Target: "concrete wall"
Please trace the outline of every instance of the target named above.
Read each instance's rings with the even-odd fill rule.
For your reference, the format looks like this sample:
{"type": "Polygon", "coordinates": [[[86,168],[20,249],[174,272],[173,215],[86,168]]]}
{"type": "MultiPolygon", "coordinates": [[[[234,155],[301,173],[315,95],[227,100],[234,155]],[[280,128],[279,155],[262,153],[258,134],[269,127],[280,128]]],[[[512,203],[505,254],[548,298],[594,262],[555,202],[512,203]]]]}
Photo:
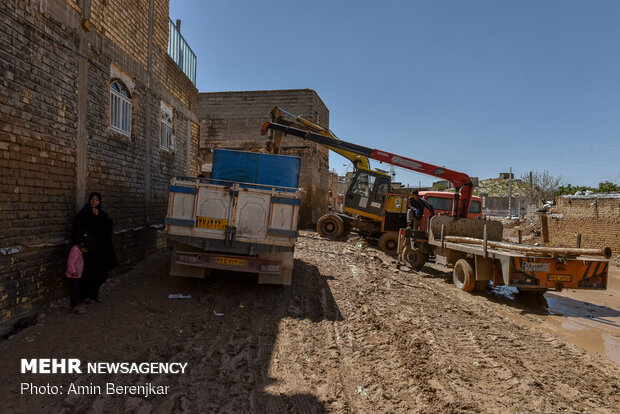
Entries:
{"type": "Polygon", "coordinates": [[[118,0],[94,1],[49,0],[41,2],[19,0],[0,4],[0,196],[0,328],[4,328],[19,317],[36,311],[50,301],[68,294],[64,274],[74,214],[86,201],[88,192],[99,191],[103,196],[103,208],[114,220],[114,240],[122,269],[129,267],[165,243],[162,232],[167,200],[167,184],[172,174],[186,174],[199,168],[188,161],[198,150],[197,89],[167,55],[168,19],[168,0],[126,2],[118,0]],[[109,127],[110,80],[119,77],[124,80],[131,92],[132,106],[131,137],[112,132],[109,127]],[[172,107],[176,144],[174,152],[159,147],[160,107],[162,102],[172,107]]]}
{"type": "Polygon", "coordinates": [[[486,216],[507,217],[511,215],[525,216],[527,212],[527,206],[529,203],[529,199],[524,197],[513,197],[511,203],[507,197],[483,197],[485,207],[483,212],[486,216]]]}
{"type": "MultiPolygon", "coordinates": [[[[260,126],[269,119],[270,111],[275,104],[287,111],[315,122],[324,127],[329,128],[329,111],[316,92],[309,89],[293,90],[199,93],[200,141],[200,162],[209,170],[212,159],[212,150],[216,148],[227,148],[251,151],[266,149],[267,138],[260,135],[260,126]]],[[[292,137],[284,137],[282,148],[282,154],[298,156],[302,158],[301,186],[304,191],[302,198],[300,228],[313,227],[320,216],[328,212],[329,171],[328,150],[316,144],[292,137]]]]}
{"type": "Polygon", "coordinates": [[[548,219],[550,243],[554,245],[571,247],[576,246],[577,234],[582,234],[582,248],[594,248],[611,247],[615,257],[620,256],[620,195],[608,198],[581,196],[559,197],[556,201],[556,205],[548,215],[548,219]]]}

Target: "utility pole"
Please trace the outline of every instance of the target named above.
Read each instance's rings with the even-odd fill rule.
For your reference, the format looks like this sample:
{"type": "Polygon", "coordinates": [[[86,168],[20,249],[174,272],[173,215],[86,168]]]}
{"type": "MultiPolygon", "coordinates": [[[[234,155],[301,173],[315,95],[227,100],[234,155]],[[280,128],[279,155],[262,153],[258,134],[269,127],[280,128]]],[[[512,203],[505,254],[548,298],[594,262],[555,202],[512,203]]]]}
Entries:
{"type": "Polygon", "coordinates": [[[509,174],[509,206],[508,204],[509,210],[509,218],[513,217],[512,216],[512,180],[512,167],[510,167],[509,174]]]}
{"type": "Polygon", "coordinates": [[[534,203],[533,192],[533,173],[531,170],[529,173],[530,197],[530,204],[532,204],[534,203]]]}

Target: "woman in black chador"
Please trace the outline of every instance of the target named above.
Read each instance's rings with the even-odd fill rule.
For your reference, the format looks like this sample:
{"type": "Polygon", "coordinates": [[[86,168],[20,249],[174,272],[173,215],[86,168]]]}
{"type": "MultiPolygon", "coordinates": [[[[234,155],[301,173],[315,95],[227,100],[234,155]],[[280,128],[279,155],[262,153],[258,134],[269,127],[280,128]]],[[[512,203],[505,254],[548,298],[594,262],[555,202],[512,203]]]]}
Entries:
{"type": "Polygon", "coordinates": [[[81,292],[82,300],[86,303],[92,303],[99,300],[98,293],[100,287],[107,279],[108,275],[108,271],[117,266],[117,261],[112,241],[112,232],[113,224],[107,213],[101,210],[102,202],[100,193],[93,192],[89,194],[89,200],[79,212],[76,217],[73,227],[73,237],[74,241],[80,239],[80,236],[87,235],[91,237],[95,240],[95,249],[84,254],[84,271],[81,280],[81,292]]]}

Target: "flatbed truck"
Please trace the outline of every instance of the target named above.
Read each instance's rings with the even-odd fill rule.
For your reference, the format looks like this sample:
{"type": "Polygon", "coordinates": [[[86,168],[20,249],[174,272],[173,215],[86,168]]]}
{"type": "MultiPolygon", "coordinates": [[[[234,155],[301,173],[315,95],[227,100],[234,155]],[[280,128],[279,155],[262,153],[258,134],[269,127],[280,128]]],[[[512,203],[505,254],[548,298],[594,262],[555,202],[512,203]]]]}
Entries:
{"type": "Polygon", "coordinates": [[[497,221],[473,220],[442,216],[431,217],[428,238],[416,231],[409,229],[401,229],[399,235],[399,263],[404,263],[415,269],[421,268],[427,260],[429,254],[435,256],[435,263],[446,266],[453,269],[453,282],[457,288],[467,292],[484,290],[490,281],[495,286],[505,285],[516,287],[520,292],[528,294],[542,294],[548,290],[577,289],[606,289],[609,265],[612,252],[610,248],[596,249],[537,246],[502,242],[503,223],[497,221]]]}

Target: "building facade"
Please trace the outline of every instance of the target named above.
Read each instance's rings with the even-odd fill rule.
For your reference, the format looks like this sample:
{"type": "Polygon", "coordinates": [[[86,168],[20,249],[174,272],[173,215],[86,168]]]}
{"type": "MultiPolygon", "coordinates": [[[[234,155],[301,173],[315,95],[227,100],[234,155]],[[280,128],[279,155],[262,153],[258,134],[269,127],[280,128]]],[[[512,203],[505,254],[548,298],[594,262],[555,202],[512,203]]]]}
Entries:
{"type": "Polygon", "coordinates": [[[581,234],[581,246],[585,248],[598,248],[611,247],[614,257],[620,257],[620,193],[610,193],[608,194],[595,194],[579,196],[561,196],[556,199],[556,204],[548,215],[549,240],[551,245],[575,247],[578,235],[581,234]]]}
{"type": "Polygon", "coordinates": [[[102,193],[102,207],[114,221],[114,240],[121,270],[126,269],[164,245],[163,226],[167,205],[167,187],[172,174],[198,174],[197,158],[199,131],[197,112],[199,95],[195,86],[195,58],[186,44],[179,43],[178,26],[169,21],[168,0],[137,0],[133,2],[118,0],[58,0],[36,1],[16,0],[0,4],[0,162],[0,325],[5,327],[20,317],[36,311],[50,301],[67,294],[64,273],[74,215],[86,202],[90,191],[102,193]]]}
{"type": "MultiPolygon", "coordinates": [[[[260,129],[263,123],[270,120],[270,112],[275,104],[287,111],[316,123],[325,128],[329,128],[329,111],[316,92],[309,89],[292,90],[252,91],[199,93],[200,145],[199,161],[204,172],[209,173],[211,167],[213,150],[217,148],[225,148],[249,151],[257,151],[266,150],[267,137],[260,135],[260,129]]],[[[320,145],[297,138],[288,136],[282,142],[282,154],[298,156],[302,159],[300,183],[303,191],[300,213],[300,228],[313,227],[321,216],[328,211],[329,197],[329,165],[328,150],[320,145]]]]}

